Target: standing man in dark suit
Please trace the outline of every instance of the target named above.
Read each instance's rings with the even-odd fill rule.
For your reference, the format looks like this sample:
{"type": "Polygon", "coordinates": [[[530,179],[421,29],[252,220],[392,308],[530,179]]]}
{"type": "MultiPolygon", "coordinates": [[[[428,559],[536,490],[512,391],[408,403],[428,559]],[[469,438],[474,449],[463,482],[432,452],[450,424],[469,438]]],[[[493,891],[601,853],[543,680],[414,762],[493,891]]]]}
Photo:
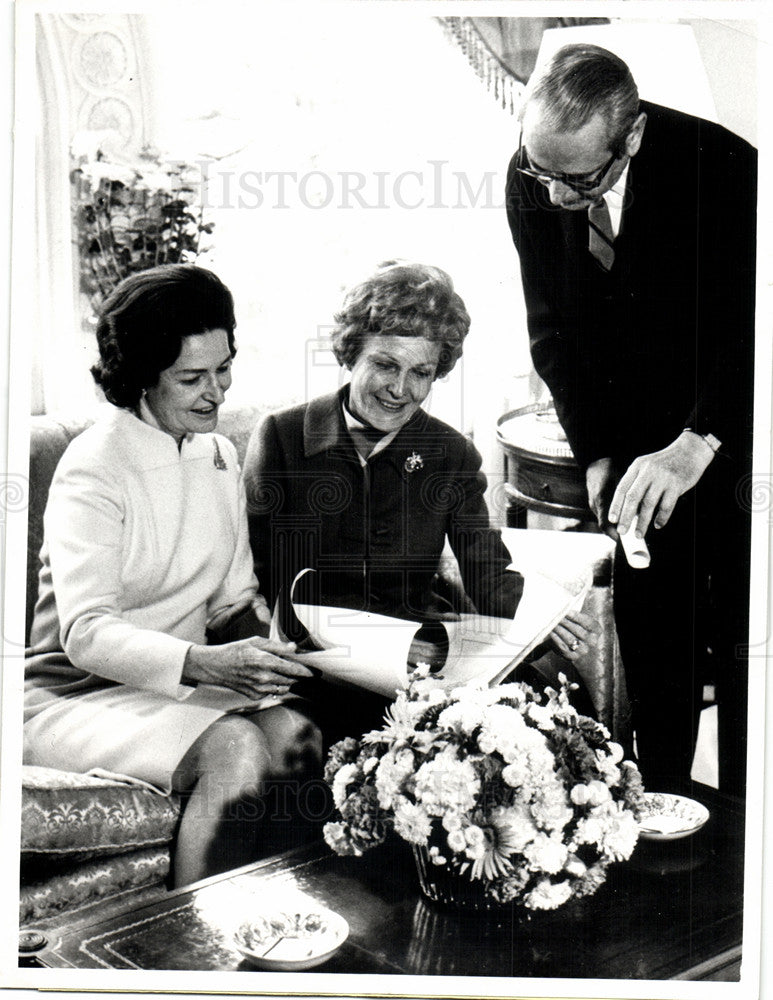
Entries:
{"type": "Polygon", "coordinates": [[[559,419],[586,478],[589,502],[600,526],[615,537],[630,527],[650,545],[651,567],[632,570],[619,552],[615,572],[615,614],[631,701],[640,764],[648,787],[660,791],[690,777],[707,657],[711,656],[719,703],[720,785],[742,795],[745,785],[745,764],[750,518],[742,499],[751,469],[755,267],[756,151],[719,125],[640,101],[629,67],[611,52],[587,44],[562,48],[530,84],[521,112],[521,139],[507,176],[508,223],[520,258],[533,363],[553,395],[559,419]]]}

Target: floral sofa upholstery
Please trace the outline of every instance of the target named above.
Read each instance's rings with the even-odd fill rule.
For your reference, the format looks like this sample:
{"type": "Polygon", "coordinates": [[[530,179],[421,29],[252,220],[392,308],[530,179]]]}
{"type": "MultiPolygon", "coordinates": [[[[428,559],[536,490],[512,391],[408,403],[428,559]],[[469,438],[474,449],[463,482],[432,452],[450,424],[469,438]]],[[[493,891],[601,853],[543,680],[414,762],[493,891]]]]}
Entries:
{"type": "MultiPolygon", "coordinates": [[[[82,775],[45,768],[24,766],[22,776],[20,924],[43,926],[90,904],[127,892],[162,886],[169,872],[171,846],[179,818],[180,804],[176,796],[164,796],[150,789],[115,781],[108,776],[82,775]]],[[[26,640],[28,640],[38,584],[39,554],[43,537],[43,515],[54,470],[68,443],[89,425],[85,422],[69,422],[46,416],[32,419],[30,450],[30,496],[28,530],[26,640]]],[[[251,431],[263,412],[257,407],[242,407],[222,414],[219,430],[233,441],[242,461],[251,431]]]]}

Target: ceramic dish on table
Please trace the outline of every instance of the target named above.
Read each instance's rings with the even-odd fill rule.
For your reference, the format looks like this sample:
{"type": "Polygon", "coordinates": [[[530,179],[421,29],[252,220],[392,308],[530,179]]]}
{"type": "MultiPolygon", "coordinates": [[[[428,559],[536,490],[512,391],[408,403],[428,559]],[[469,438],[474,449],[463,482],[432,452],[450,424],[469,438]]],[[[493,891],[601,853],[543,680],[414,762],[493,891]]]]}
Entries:
{"type": "Polygon", "coordinates": [[[237,948],[250,963],[262,969],[277,971],[299,971],[317,966],[331,957],[346,940],[349,930],[346,920],[338,914],[322,908],[301,913],[278,911],[261,914],[243,923],[234,937],[237,948]]]}
{"type": "Polygon", "coordinates": [[[686,837],[698,831],[708,821],[709,811],[704,805],[690,798],[674,794],[651,792],[644,795],[645,803],[644,810],[639,822],[640,835],[643,839],[656,840],[674,840],[686,837]]]}

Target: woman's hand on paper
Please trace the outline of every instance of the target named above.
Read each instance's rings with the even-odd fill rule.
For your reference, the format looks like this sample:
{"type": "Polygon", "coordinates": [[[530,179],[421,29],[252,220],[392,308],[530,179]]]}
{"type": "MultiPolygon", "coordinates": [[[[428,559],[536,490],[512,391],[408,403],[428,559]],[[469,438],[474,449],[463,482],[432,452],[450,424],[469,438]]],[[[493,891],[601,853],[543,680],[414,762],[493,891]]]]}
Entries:
{"type": "Polygon", "coordinates": [[[550,634],[548,638],[556,651],[568,660],[574,661],[587,652],[592,642],[592,636],[597,630],[596,620],[582,611],[571,611],[563,620],[550,634]]]}
{"type": "Polygon", "coordinates": [[[194,681],[227,687],[248,697],[262,698],[270,694],[285,694],[296,681],[313,675],[307,667],[291,658],[295,650],[295,643],[284,643],[255,636],[250,638],[217,646],[192,645],[187,654],[183,671],[183,681],[194,681]]]}

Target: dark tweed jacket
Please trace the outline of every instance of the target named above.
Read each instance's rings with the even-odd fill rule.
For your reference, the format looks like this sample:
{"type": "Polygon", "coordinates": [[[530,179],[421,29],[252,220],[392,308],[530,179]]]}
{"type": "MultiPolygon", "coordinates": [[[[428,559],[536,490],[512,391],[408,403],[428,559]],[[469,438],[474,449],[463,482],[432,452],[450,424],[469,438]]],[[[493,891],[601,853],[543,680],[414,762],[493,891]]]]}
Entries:
{"type": "Polygon", "coordinates": [[[254,431],[247,450],[244,470],[251,541],[260,588],[272,604],[281,590],[284,600],[298,570],[308,566],[317,571],[305,576],[295,598],[306,602],[348,607],[427,621],[451,607],[438,591],[436,573],[446,537],[457,557],[466,594],[482,614],[512,616],[522,593],[522,576],[505,570],[511,560],[497,532],[490,528],[480,455],[468,439],[449,426],[420,410],[399,432],[388,447],[371,458],[363,469],[344,422],[341,407],[348,388],[267,417],[254,431]]]}

